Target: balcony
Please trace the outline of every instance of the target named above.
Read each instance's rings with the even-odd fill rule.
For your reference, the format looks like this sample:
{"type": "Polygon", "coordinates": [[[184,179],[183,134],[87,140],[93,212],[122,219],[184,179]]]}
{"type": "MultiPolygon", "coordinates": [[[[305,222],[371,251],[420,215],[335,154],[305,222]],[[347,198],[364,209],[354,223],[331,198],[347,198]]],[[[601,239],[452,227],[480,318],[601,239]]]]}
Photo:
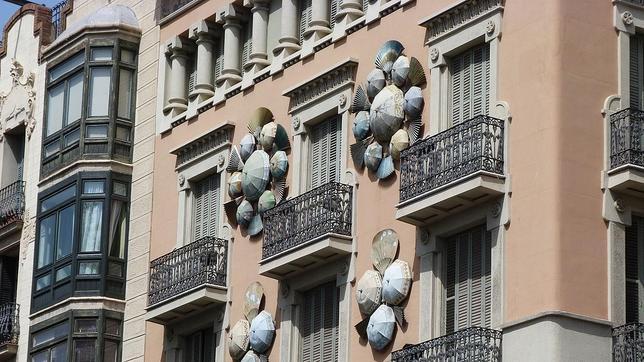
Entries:
{"type": "Polygon", "coordinates": [[[502,332],[495,330],[479,327],[470,327],[447,335],[426,341],[419,344],[406,346],[400,350],[392,352],[392,362],[431,361],[439,362],[446,361],[452,362],[459,361],[491,361],[501,362],[501,350],[502,332]]]}
{"type": "Polygon", "coordinates": [[[218,303],[225,303],[227,299],[227,273],[228,241],[212,237],[205,237],[173,251],[152,261],[150,265],[150,278],[148,298],[148,305],[146,319],[159,324],[168,324],[218,303]]]}
{"type": "Polygon", "coordinates": [[[644,360],[644,324],[640,323],[632,323],[614,328],[612,332],[613,346],[613,362],[632,361],[640,361],[644,360]]]}
{"type": "Polygon", "coordinates": [[[0,361],[10,360],[15,357],[17,349],[19,333],[19,305],[14,303],[8,303],[0,305],[0,361]]]}
{"type": "Polygon", "coordinates": [[[629,108],[615,113],[610,116],[610,148],[609,167],[607,183],[609,189],[632,194],[641,197],[644,190],[644,112],[640,110],[629,108]]]}
{"type": "Polygon", "coordinates": [[[417,143],[402,152],[401,156],[400,191],[400,201],[396,215],[397,219],[416,225],[424,225],[451,213],[458,212],[472,205],[486,201],[494,196],[503,194],[505,189],[504,162],[504,121],[484,115],[480,115],[417,143]]]}
{"type": "Polygon", "coordinates": [[[22,227],[23,215],[25,204],[25,198],[24,194],[25,186],[25,181],[16,181],[0,190],[0,237],[22,227]]]}
{"type": "Polygon", "coordinates": [[[259,272],[263,275],[278,279],[289,277],[323,264],[329,261],[348,254],[352,252],[352,231],[353,187],[345,184],[331,182],[280,204],[266,212],[264,216],[264,237],[259,272]]]}

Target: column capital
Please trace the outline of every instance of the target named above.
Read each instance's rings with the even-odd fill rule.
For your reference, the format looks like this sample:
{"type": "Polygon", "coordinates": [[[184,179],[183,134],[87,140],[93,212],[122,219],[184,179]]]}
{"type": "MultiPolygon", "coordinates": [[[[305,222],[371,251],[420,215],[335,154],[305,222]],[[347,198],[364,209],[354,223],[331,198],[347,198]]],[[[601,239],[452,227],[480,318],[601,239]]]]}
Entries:
{"type": "Polygon", "coordinates": [[[251,11],[253,12],[261,10],[265,10],[266,11],[270,10],[270,4],[271,0],[249,0],[249,4],[251,5],[251,11]]]}
{"type": "Polygon", "coordinates": [[[171,57],[178,57],[187,56],[186,52],[187,53],[189,46],[187,39],[178,36],[174,36],[166,42],[164,46],[165,48],[165,53],[171,57]]]}
{"type": "Polygon", "coordinates": [[[225,26],[230,25],[239,25],[239,23],[247,17],[247,10],[243,8],[236,6],[232,4],[228,4],[219,9],[216,14],[216,22],[225,26]]]}
{"type": "Polygon", "coordinates": [[[212,23],[207,21],[201,20],[190,26],[189,31],[189,38],[195,42],[206,41],[213,41],[213,38],[220,36],[218,35],[216,29],[216,25],[212,23]]]}

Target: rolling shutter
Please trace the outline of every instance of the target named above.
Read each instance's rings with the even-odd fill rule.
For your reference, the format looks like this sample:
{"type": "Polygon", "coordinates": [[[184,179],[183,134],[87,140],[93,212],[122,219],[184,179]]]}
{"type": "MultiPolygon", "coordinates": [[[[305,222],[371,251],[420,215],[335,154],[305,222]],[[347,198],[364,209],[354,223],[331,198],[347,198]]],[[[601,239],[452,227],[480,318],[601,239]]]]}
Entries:
{"type": "Polygon", "coordinates": [[[304,293],[303,298],[302,312],[300,320],[301,342],[301,349],[300,354],[302,362],[314,361],[319,362],[328,362],[337,361],[338,357],[338,307],[339,303],[338,296],[338,290],[334,281],[317,287],[304,293]]]}
{"type": "Polygon", "coordinates": [[[457,330],[473,326],[489,327],[491,322],[491,235],[482,225],[448,238],[446,248],[446,272],[446,316],[445,325],[446,333],[451,333],[457,330]]]}
{"type": "Polygon", "coordinates": [[[487,43],[482,45],[474,47],[452,58],[449,65],[450,73],[450,116],[451,124],[455,125],[481,114],[486,115],[489,113],[489,89],[490,75],[489,52],[489,46],[487,43]]]}
{"type": "Polygon", "coordinates": [[[341,131],[341,116],[335,115],[330,118],[313,127],[310,133],[311,137],[309,165],[309,185],[311,189],[325,184],[331,182],[338,182],[340,178],[341,131]]]}
{"type": "Polygon", "coordinates": [[[219,185],[219,174],[215,174],[196,183],[194,190],[193,211],[193,240],[197,240],[208,236],[215,237],[217,234],[220,198],[219,185]]]}
{"type": "Polygon", "coordinates": [[[641,36],[632,36],[630,39],[630,56],[629,63],[630,72],[629,83],[630,91],[630,107],[638,109],[642,109],[642,95],[644,87],[643,84],[643,76],[644,72],[642,68],[644,60],[644,38],[641,36]]]}
{"type": "MultiPolygon", "coordinates": [[[[312,0],[300,0],[299,5],[300,3],[299,11],[300,9],[300,18],[299,29],[300,43],[304,42],[304,33],[307,29],[312,19],[312,0]]],[[[316,0],[321,1],[323,0],[316,0]]]]}
{"type": "Polygon", "coordinates": [[[642,258],[640,256],[644,250],[642,250],[642,240],[644,237],[644,219],[637,217],[633,217],[631,226],[627,226],[625,232],[625,277],[626,323],[640,322],[640,290],[641,278],[640,271],[642,258]]]}
{"type": "Polygon", "coordinates": [[[330,0],[330,17],[329,21],[331,30],[335,28],[334,27],[336,23],[336,18],[338,11],[340,0],[330,0]]]}

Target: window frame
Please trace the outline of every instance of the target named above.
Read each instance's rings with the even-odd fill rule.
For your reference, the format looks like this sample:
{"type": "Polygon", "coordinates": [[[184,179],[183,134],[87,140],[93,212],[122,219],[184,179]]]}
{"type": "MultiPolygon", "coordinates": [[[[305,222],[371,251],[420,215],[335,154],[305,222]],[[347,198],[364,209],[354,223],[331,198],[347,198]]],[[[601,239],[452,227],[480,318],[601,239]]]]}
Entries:
{"type": "MultiPolygon", "coordinates": [[[[309,122],[306,123],[307,133],[307,168],[305,185],[306,185],[305,191],[309,191],[315,188],[331,182],[341,182],[342,176],[343,151],[345,144],[343,143],[344,139],[343,134],[346,130],[343,124],[343,118],[341,114],[331,111],[317,117],[309,122]],[[330,123],[333,121],[337,122],[339,127],[337,137],[337,149],[336,160],[337,174],[334,180],[331,180],[330,174],[328,180],[324,183],[314,186],[313,171],[313,156],[314,130],[325,123],[330,123]]],[[[322,152],[323,156],[325,157],[330,154],[322,152]]],[[[327,136],[331,133],[327,132],[327,136]]]]}
{"type": "MultiPolygon", "coordinates": [[[[335,308],[333,312],[336,325],[335,338],[335,345],[333,349],[335,350],[335,359],[340,355],[340,296],[341,290],[334,278],[325,280],[314,285],[298,293],[302,295],[297,299],[301,300],[298,310],[299,315],[297,319],[298,320],[299,340],[299,348],[298,352],[299,361],[304,361],[304,337],[302,334],[305,328],[303,325],[306,299],[306,295],[316,290],[325,288],[328,284],[335,284],[335,298],[334,302],[335,308]]],[[[322,343],[320,346],[320,355],[316,356],[313,356],[313,361],[318,361],[318,359],[321,355],[324,349],[322,343]]],[[[321,320],[321,330],[324,330],[324,320],[321,320]]]]}

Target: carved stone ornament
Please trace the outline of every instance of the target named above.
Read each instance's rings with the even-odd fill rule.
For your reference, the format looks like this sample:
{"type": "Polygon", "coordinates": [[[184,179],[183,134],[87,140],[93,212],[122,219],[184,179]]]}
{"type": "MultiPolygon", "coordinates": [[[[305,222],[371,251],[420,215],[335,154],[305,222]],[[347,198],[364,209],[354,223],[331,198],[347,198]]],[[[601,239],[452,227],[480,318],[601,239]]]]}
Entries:
{"type": "Polygon", "coordinates": [[[439,52],[437,48],[432,48],[430,51],[430,58],[433,62],[437,61],[439,56],[439,52]]]}
{"type": "Polygon", "coordinates": [[[629,11],[625,11],[624,13],[623,11],[621,18],[622,18],[622,22],[627,25],[632,25],[634,20],[633,18],[633,14],[629,11]]]}
{"type": "Polygon", "coordinates": [[[185,176],[183,174],[179,174],[178,179],[179,186],[183,186],[185,182],[185,176]]]}
{"type": "Polygon", "coordinates": [[[217,160],[218,166],[222,167],[224,165],[225,161],[225,156],[221,154],[219,155],[217,160]]]}
{"type": "Polygon", "coordinates": [[[346,105],[347,99],[346,95],[342,94],[341,94],[338,99],[339,105],[340,107],[344,107],[346,105]]]}
{"type": "Polygon", "coordinates": [[[298,117],[293,117],[292,122],[294,129],[299,129],[300,125],[300,118],[298,117]]]}
{"type": "Polygon", "coordinates": [[[3,140],[4,131],[12,129],[20,125],[24,125],[27,137],[30,139],[35,127],[35,123],[34,110],[36,94],[33,88],[35,77],[31,71],[25,74],[23,66],[16,60],[12,59],[10,71],[9,73],[12,79],[11,88],[8,93],[0,92],[0,141],[3,140]]]}
{"type": "Polygon", "coordinates": [[[488,21],[488,22],[486,26],[486,31],[488,35],[490,35],[494,33],[495,28],[495,24],[493,20],[488,21]]]}
{"type": "Polygon", "coordinates": [[[502,203],[500,202],[495,202],[491,207],[491,214],[494,218],[498,218],[501,214],[502,208],[502,203]]]}
{"type": "Polygon", "coordinates": [[[288,283],[284,281],[280,283],[280,293],[283,298],[289,297],[288,296],[290,292],[290,287],[288,283]]]}
{"type": "Polygon", "coordinates": [[[614,201],[614,205],[615,209],[618,213],[622,213],[624,212],[624,208],[623,201],[622,199],[617,199],[614,201]]]}

